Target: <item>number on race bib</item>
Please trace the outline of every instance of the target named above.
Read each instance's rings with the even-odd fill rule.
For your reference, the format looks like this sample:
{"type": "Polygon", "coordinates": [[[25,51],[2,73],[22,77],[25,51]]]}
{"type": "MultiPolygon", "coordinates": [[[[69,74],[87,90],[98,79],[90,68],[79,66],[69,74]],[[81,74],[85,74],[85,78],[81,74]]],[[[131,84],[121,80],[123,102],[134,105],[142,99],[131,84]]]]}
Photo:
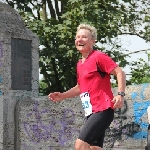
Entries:
{"type": "Polygon", "coordinates": [[[82,101],[82,105],[83,109],[89,108],[89,102],[88,101],[84,101],[83,103],[82,101]]]}
{"type": "Polygon", "coordinates": [[[86,93],[82,93],[80,96],[82,102],[82,106],[85,112],[85,116],[87,116],[91,114],[92,114],[92,106],[90,101],[90,97],[88,92],[84,92],[86,93]]]}

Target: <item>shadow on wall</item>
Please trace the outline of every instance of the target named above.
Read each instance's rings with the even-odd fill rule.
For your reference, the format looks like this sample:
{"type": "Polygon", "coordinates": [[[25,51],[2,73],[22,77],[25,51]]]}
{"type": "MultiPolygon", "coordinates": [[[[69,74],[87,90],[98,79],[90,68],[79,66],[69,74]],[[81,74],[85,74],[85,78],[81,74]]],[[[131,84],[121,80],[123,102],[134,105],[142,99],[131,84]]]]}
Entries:
{"type": "Polygon", "coordinates": [[[134,134],[135,134],[141,131],[140,125],[135,123],[134,120],[134,118],[130,116],[126,116],[125,114],[127,110],[127,103],[125,100],[125,104],[123,108],[121,109],[116,109],[115,114],[114,120],[113,121],[110,126],[106,131],[105,142],[103,143],[107,146],[104,147],[108,147],[111,148],[115,147],[115,142],[118,141],[122,142],[126,140],[130,137],[134,138],[134,134]]]}

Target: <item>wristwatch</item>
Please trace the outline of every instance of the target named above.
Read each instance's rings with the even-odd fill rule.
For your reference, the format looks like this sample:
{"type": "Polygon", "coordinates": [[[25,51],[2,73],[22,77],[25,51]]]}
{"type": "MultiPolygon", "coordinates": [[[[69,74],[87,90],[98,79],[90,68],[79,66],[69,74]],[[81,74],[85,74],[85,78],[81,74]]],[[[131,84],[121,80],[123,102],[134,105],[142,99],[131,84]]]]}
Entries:
{"type": "Polygon", "coordinates": [[[118,92],[118,95],[121,95],[123,98],[125,95],[125,93],[123,92],[118,92]]]}

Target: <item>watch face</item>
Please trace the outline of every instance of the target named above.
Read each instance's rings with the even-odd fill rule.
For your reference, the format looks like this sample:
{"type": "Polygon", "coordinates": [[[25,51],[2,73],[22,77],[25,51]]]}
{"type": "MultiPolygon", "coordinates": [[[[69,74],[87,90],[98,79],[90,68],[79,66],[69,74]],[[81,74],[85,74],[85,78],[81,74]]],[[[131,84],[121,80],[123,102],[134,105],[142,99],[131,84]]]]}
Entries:
{"type": "Polygon", "coordinates": [[[123,92],[118,92],[118,95],[125,96],[125,93],[123,92]]]}

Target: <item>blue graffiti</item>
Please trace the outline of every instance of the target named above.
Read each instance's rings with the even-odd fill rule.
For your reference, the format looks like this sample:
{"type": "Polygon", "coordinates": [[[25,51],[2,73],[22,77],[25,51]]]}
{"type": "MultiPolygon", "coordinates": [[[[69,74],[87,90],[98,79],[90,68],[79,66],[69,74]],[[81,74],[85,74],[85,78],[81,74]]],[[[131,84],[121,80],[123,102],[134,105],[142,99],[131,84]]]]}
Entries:
{"type": "MultiPolygon", "coordinates": [[[[145,113],[147,113],[147,107],[150,106],[150,101],[146,102],[134,102],[133,107],[135,117],[134,122],[135,120],[135,123],[139,124],[141,129],[146,130],[148,126],[148,123],[142,121],[142,118],[145,113]]],[[[133,137],[137,139],[142,139],[147,137],[147,132],[145,131],[141,131],[139,132],[134,134],[133,137]]]]}
{"type": "MultiPolygon", "coordinates": [[[[147,137],[147,130],[146,132],[148,125],[148,123],[147,122],[143,122],[142,119],[142,118],[145,114],[146,112],[147,114],[147,109],[149,105],[150,107],[150,101],[145,101],[147,102],[133,102],[134,119],[135,124],[139,124],[141,129],[141,131],[136,133],[132,135],[132,137],[138,139],[142,139],[147,137]]],[[[142,87],[141,91],[137,92],[133,92],[131,95],[132,100],[136,101],[136,99],[141,98],[139,99],[143,100],[145,99],[144,92],[146,88],[147,88],[149,84],[147,83],[143,84],[142,83],[142,87]]]]}
{"type": "Polygon", "coordinates": [[[149,84],[147,83],[143,84],[142,85],[142,90],[139,92],[133,92],[131,95],[132,100],[136,100],[138,97],[139,96],[141,100],[144,100],[145,99],[144,94],[143,94],[145,89],[147,88],[149,84]]]}
{"type": "MultiPolygon", "coordinates": [[[[2,41],[0,41],[0,58],[4,57],[3,56],[3,50],[2,45],[2,41]]],[[[0,60],[0,67],[2,67],[2,60],[0,60]]]]}
{"type": "Polygon", "coordinates": [[[2,76],[0,74],[0,83],[2,83],[2,76]]]}

